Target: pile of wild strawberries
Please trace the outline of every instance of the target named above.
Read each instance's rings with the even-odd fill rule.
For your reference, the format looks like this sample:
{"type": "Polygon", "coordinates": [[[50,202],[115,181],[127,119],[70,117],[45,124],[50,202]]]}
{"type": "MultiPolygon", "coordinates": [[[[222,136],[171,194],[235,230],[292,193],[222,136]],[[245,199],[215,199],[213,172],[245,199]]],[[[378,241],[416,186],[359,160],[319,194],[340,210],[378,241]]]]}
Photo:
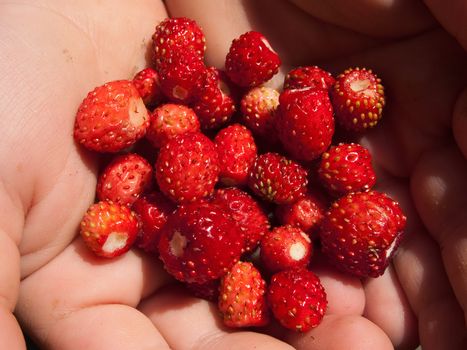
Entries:
{"type": "Polygon", "coordinates": [[[357,143],[341,143],[332,145],[336,123],[339,133],[351,137],[375,126],[381,117],[385,101],[382,83],[371,70],[355,68],[347,70],[336,77],[316,66],[300,67],[288,72],[281,92],[262,85],[278,72],[281,61],[264,36],[252,30],[234,40],[226,57],[224,71],[204,65],[205,39],[200,27],[191,19],[173,17],[158,24],[153,37],[154,68],[143,69],[131,80],[112,81],[94,89],[83,101],[77,113],[74,132],[75,141],[91,151],[116,154],[100,173],[96,190],[98,202],[88,209],[81,223],[81,236],[89,248],[100,257],[115,258],[135,246],[161,259],[167,271],[196,295],[216,302],[225,324],[232,327],[263,326],[269,322],[271,313],[286,328],[303,332],[320,324],[327,307],[326,293],[318,277],[308,269],[314,250],[318,249],[340,270],[359,277],[377,277],[383,273],[400,242],[406,219],[399,205],[385,194],[372,190],[376,180],[369,151],[357,143]]]}

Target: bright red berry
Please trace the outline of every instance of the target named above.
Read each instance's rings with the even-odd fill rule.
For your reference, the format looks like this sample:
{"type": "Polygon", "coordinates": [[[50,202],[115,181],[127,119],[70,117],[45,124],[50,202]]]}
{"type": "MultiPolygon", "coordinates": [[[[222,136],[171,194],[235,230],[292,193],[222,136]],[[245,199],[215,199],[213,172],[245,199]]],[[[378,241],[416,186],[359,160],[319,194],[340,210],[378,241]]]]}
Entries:
{"type": "Polygon", "coordinates": [[[192,106],[200,121],[202,128],[206,130],[218,128],[223,125],[224,125],[230,120],[236,109],[235,102],[225,77],[222,73],[224,73],[213,67],[209,67],[204,73],[197,84],[194,100],[192,106]]]}
{"type": "Polygon", "coordinates": [[[169,216],[175,209],[175,205],[159,192],[153,192],[137,199],[133,205],[132,209],[140,220],[140,230],[135,245],[149,253],[157,253],[157,248],[160,237],[162,227],[164,226],[169,216]]]}
{"type": "Polygon", "coordinates": [[[158,72],[151,68],[147,68],[142,70],[135,75],[133,79],[133,83],[138,91],[146,106],[151,107],[155,106],[162,101],[163,95],[160,86],[159,77],[158,72]]]}
{"type": "Polygon", "coordinates": [[[272,277],[269,287],[267,298],[274,316],[283,326],[289,329],[300,332],[305,332],[319,325],[321,322],[326,311],[327,303],[327,299],[325,291],[318,277],[313,273],[305,269],[293,269],[279,272],[272,277]]]}
{"type": "Polygon", "coordinates": [[[333,203],[322,222],[320,230],[322,249],[332,263],[341,270],[360,277],[377,277],[384,272],[397,248],[402,237],[406,219],[399,205],[385,194],[373,191],[367,193],[363,192],[349,194],[333,203]]]}
{"type": "Polygon", "coordinates": [[[174,51],[185,50],[191,50],[202,59],[206,48],[205,45],[205,38],[201,29],[195,21],[184,17],[179,18],[167,18],[158,24],[152,37],[154,46],[154,62],[157,68],[161,66],[161,63],[169,59],[174,51]]]}
{"type": "Polygon", "coordinates": [[[76,117],[74,129],[74,136],[75,140],[90,150],[101,152],[117,152],[132,145],[139,139],[143,137],[149,124],[149,116],[143,101],[134,85],[131,81],[123,80],[109,82],[96,88],[88,94],[79,107],[76,117]]]}
{"type": "Polygon", "coordinates": [[[327,152],[323,153],[318,170],[319,177],[322,183],[328,190],[332,194],[339,196],[352,192],[367,191],[373,187],[376,181],[376,176],[372,166],[370,152],[362,146],[354,143],[346,144],[341,143],[337,146],[331,147],[327,152]]]}
{"type": "Polygon", "coordinates": [[[138,231],[138,221],[133,212],[128,207],[109,202],[103,201],[92,205],[85,214],[80,225],[80,233],[86,245],[98,256],[108,258],[112,258],[124,254],[129,250],[136,238],[138,231]]]}
{"type": "Polygon", "coordinates": [[[333,113],[327,91],[308,88],[301,89],[292,89],[283,91],[280,96],[280,112],[277,118],[277,127],[278,135],[285,149],[294,157],[300,160],[309,161],[316,159],[330,146],[334,130],[334,124],[333,113]]]}
{"type": "Polygon", "coordinates": [[[338,76],[333,88],[330,91],[330,95],[335,114],[336,122],[345,130],[353,132],[361,132],[368,128],[374,127],[382,117],[382,112],[385,102],[384,89],[379,78],[370,70],[356,68],[354,69],[348,69],[338,76]]]}
{"type": "Polygon", "coordinates": [[[242,87],[255,87],[267,81],[278,72],[279,67],[281,63],[279,56],[273,49],[265,37],[260,33],[254,31],[250,31],[233,40],[229,51],[226,57],[225,65],[226,73],[233,82],[242,87]]]}
{"type": "Polygon", "coordinates": [[[306,170],[299,164],[276,153],[266,153],[257,157],[256,161],[250,173],[248,185],[255,194],[264,199],[279,204],[285,204],[293,202],[305,195],[307,183],[308,183],[306,170]]]}
{"type": "Polygon", "coordinates": [[[289,225],[277,227],[270,231],[261,239],[260,248],[260,255],[262,263],[269,271],[276,272],[288,269],[306,267],[310,261],[312,253],[312,244],[308,235],[304,233],[301,229],[289,225]]]}
{"type": "Polygon", "coordinates": [[[291,225],[300,229],[312,237],[313,237],[323,218],[327,208],[325,203],[322,199],[315,195],[308,192],[305,196],[292,203],[278,206],[276,210],[276,216],[279,222],[283,225],[291,225]]]}
{"type": "Polygon", "coordinates": [[[241,234],[245,242],[245,251],[253,251],[258,245],[261,239],[269,230],[269,224],[267,216],[258,203],[247,193],[237,188],[228,188],[226,189],[218,189],[212,199],[213,203],[220,205],[225,208],[229,216],[234,219],[238,226],[241,234]]]}
{"type": "Polygon", "coordinates": [[[176,202],[189,202],[209,195],[214,191],[214,187],[218,179],[219,171],[219,164],[217,151],[214,143],[201,133],[187,133],[176,136],[166,143],[161,149],[155,166],[157,182],[161,191],[168,197],[176,202]]]}
{"type": "Polygon", "coordinates": [[[315,89],[321,89],[327,91],[332,87],[335,82],[335,80],[330,73],[316,66],[304,66],[291,70],[286,76],[284,82],[284,89],[298,89],[305,88],[309,87],[315,89]]]}
{"type": "Polygon", "coordinates": [[[252,89],[245,94],[241,101],[242,122],[256,135],[269,138],[275,135],[274,123],[276,114],[279,104],[279,92],[274,89],[266,87],[257,87],[252,89]]]}
{"type": "Polygon", "coordinates": [[[269,320],[266,299],[266,284],[258,270],[251,263],[238,261],[221,280],[218,306],[223,318],[224,324],[229,327],[240,327],[263,326],[267,324],[269,320]]]}
{"type": "Polygon", "coordinates": [[[244,243],[237,226],[222,207],[205,201],[200,201],[180,206],[169,218],[163,229],[159,243],[159,249],[160,257],[164,263],[165,269],[178,280],[190,283],[203,283],[220,277],[226,273],[230,267],[238,261],[244,248],[244,243]]]}
{"type": "Polygon", "coordinates": [[[150,140],[152,144],[155,148],[161,148],[169,140],[175,136],[181,134],[188,132],[196,132],[200,130],[200,124],[197,116],[191,108],[178,104],[165,104],[156,108],[151,115],[150,120],[150,125],[147,131],[146,138],[150,140]]]}
{"type": "Polygon", "coordinates": [[[141,156],[132,153],[118,156],[107,166],[99,176],[96,189],[97,197],[100,201],[109,200],[121,205],[126,205],[131,206],[138,198],[141,194],[150,189],[152,183],[153,173],[151,165],[141,156]]]}
{"type": "Polygon", "coordinates": [[[195,98],[196,87],[203,75],[206,68],[205,67],[202,58],[197,55],[193,50],[173,51],[169,58],[161,63],[159,68],[160,80],[160,87],[165,96],[171,101],[175,103],[188,104],[195,98]]]}
{"type": "Polygon", "coordinates": [[[239,124],[233,124],[219,131],[214,140],[219,156],[220,172],[219,176],[220,182],[227,186],[231,186],[235,185],[239,186],[246,185],[250,171],[255,161],[257,154],[257,148],[253,137],[250,131],[245,127],[239,124]]]}
{"type": "Polygon", "coordinates": [[[220,279],[216,279],[214,280],[210,280],[204,283],[185,283],[186,288],[191,292],[191,294],[198,298],[217,303],[219,294],[220,279]]]}

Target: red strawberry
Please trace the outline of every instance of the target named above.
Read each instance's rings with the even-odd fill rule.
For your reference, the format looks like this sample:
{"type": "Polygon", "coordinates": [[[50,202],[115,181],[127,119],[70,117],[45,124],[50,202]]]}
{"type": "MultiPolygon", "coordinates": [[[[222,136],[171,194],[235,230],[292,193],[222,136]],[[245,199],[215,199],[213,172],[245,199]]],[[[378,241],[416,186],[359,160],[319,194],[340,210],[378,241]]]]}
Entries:
{"type": "Polygon", "coordinates": [[[116,157],[104,170],[99,176],[96,190],[97,196],[100,201],[109,200],[121,205],[126,205],[131,206],[138,198],[141,194],[150,188],[153,175],[152,167],[144,158],[136,154],[124,154],[116,157]]]}
{"type": "Polygon", "coordinates": [[[221,280],[218,306],[223,318],[224,324],[229,327],[242,327],[263,326],[267,324],[269,320],[265,295],[266,291],[266,283],[262,278],[260,273],[251,263],[238,261],[221,280]]]}
{"type": "Polygon", "coordinates": [[[204,283],[222,276],[239,259],[244,247],[244,243],[237,226],[222,207],[205,201],[199,201],[180,206],[175,213],[170,216],[162,231],[159,246],[160,257],[164,263],[165,269],[178,280],[190,283],[204,283]]]}
{"type": "Polygon", "coordinates": [[[299,228],[288,225],[274,228],[271,232],[269,232],[261,239],[260,248],[260,255],[262,263],[269,271],[274,272],[294,268],[306,267],[310,260],[312,253],[312,244],[310,238],[299,228]]]}
{"type": "Polygon", "coordinates": [[[214,187],[218,179],[219,171],[219,164],[217,151],[213,142],[201,133],[185,133],[174,137],[161,148],[156,164],[156,177],[160,190],[171,199],[176,202],[189,202],[209,195],[214,191],[214,187]]]}
{"type": "Polygon", "coordinates": [[[236,109],[234,100],[226,79],[220,71],[214,67],[209,67],[200,79],[196,88],[196,96],[192,105],[192,106],[200,120],[201,126],[204,130],[217,128],[227,123],[234,113],[236,109]]]}
{"type": "Polygon", "coordinates": [[[316,159],[330,146],[334,130],[334,122],[332,109],[327,91],[308,88],[301,89],[292,89],[283,91],[280,96],[280,112],[277,119],[277,127],[278,135],[285,149],[294,157],[300,160],[309,161],[316,159]]]}
{"type": "Polygon", "coordinates": [[[135,75],[133,79],[133,82],[135,86],[143,100],[146,106],[150,106],[151,107],[156,105],[162,101],[163,97],[160,87],[159,77],[158,72],[151,68],[147,68],[142,70],[135,75]]]}
{"type": "Polygon", "coordinates": [[[143,101],[134,85],[131,81],[123,80],[110,82],[96,88],[88,94],[81,104],[77,112],[74,129],[74,136],[75,140],[90,150],[101,152],[117,152],[133,144],[144,135],[149,124],[149,116],[143,101]]]}
{"type": "Polygon", "coordinates": [[[201,57],[199,57],[197,53],[192,50],[184,50],[182,51],[176,51],[172,52],[169,58],[161,63],[159,68],[160,80],[160,87],[165,96],[172,102],[185,104],[189,103],[193,100],[197,84],[203,75],[206,68],[205,67],[201,57]]]}
{"type": "Polygon", "coordinates": [[[320,229],[320,235],[323,251],[340,270],[362,277],[377,277],[384,272],[400,242],[405,225],[406,219],[399,205],[385,194],[374,191],[367,192],[351,193],[333,203],[330,209],[326,214],[320,229]]]}
{"type": "Polygon", "coordinates": [[[178,18],[167,18],[157,25],[154,33],[152,37],[154,45],[154,60],[156,67],[160,67],[162,62],[170,58],[172,53],[175,51],[189,49],[187,50],[192,50],[201,58],[203,57],[205,50],[205,38],[201,29],[194,20],[182,17],[178,18]]]}
{"type": "Polygon", "coordinates": [[[219,294],[220,279],[215,279],[201,284],[197,283],[185,283],[185,285],[190,292],[196,297],[209,301],[217,303],[219,294]]]}
{"type": "Polygon", "coordinates": [[[315,89],[320,89],[328,91],[332,87],[335,82],[335,80],[330,73],[316,66],[305,66],[294,69],[289,72],[285,78],[284,83],[284,89],[298,89],[305,88],[309,87],[315,89]]]}
{"type": "Polygon", "coordinates": [[[83,218],[80,225],[80,233],[85,243],[96,255],[107,258],[112,258],[126,253],[130,248],[136,238],[138,231],[138,221],[134,214],[128,207],[105,201],[94,204],[88,209],[83,218]]]}
{"type": "Polygon", "coordinates": [[[307,183],[307,171],[297,163],[282,156],[276,153],[266,153],[258,157],[250,173],[248,185],[254,193],[266,200],[279,204],[285,204],[293,202],[305,195],[307,183]]]}
{"type": "Polygon", "coordinates": [[[233,124],[222,130],[217,134],[214,140],[219,156],[220,172],[219,176],[220,180],[223,184],[228,186],[239,185],[246,185],[250,171],[255,161],[257,153],[256,145],[253,137],[250,131],[245,127],[239,124],[233,124]]]}
{"type": "Polygon", "coordinates": [[[160,193],[158,192],[155,192],[138,198],[133,205],[132,209],[140,220],[140,231],[136,241],[135,245],[149,253],[157,253],[157,247],[160,237],[162,227],[164,226],[169,216],[175,209],[175,205],[160,193]]]}
{"type": "Polygon", "coordinates": [[[245,242],[245,251],[252,251],[257,247],[262,236],[263,236],[269,231],[269,224],[267,216],[257,202],[247,193],[237,188],[218,189],[212,200],[215,204],[220,205],[225,208],[229,215],[238,225],[245,242]]]}
{"type": "Polygon", "coordinates": [[[148,129],[146,137],[149,139],[155,148],[160,148],[172,138],[177,135],[188,132],[196,132],[200,130],[200,124],[197,116],[192,109],[183,105],[175,104],[164,104],[155,109],[151,115],[150,120],[150,125],[148,129]]]}
{"type": "Polygon", "coordinates": [[[369,151],[361,145],[353,143],[347,144],[342,143],[337,146],[331,147],[327,152],[323,153],[321,161],[318,170],[319,177],[324,186],[328,189],[330,193],[339,196],[343,195],[350,192],[367,191],[373,187],[376,181],[376,177],[371,162],[371,155],[369,151]]]}
{"type": "Polygon", "coordinates": [[[274,51],[265,37],[260,33],[254,31],[250,31],[233,40],[229,51],[226,57],[225,65],[226,73],[233,82],[242,87],[255,87],[272,78],[278,71],[281,62],[278,54],[274,51]]]}
{"type": "Polygon", "coordinates": [[[317,326],[321,323],[327,307],[327,299],[325,291],[318,277],[313,273],[305,269],[293,269],[279,272],[272,277],[269,287],[267,298],[272,311],[275,318],[286,328],[300,332],[305,332],[317,326]]]}
{"type": "Polygon", "coordinates": [[[326,206],[324,201],[316,195],[309,193],[307,193],[304,197],[291,204],[279,205],[276,210],[276,217],[282,225],[291,225],[300,229],[309,235],[313,235],[324,217],[326,206]]]}
{"type": "Polygon", "coordinates": [[[275,134],[274,125],[274,120],[279,104],[279,92],[274,89],[266,87],[257,87],[252,89],[242,98],[241,103],[242,121],[253,133],[261,137],[270,137],[275,134]]]}
{"type": "Polygon", "coordinates": [[[330,91],[331,99],[335,114],[336,121],[343,129],[353,132],[361,132],[368,128],[374,127],[378,122],[382,115],[382,111],[385,101],[384,90],[380,80],[371,70],[355,68],[356,69],[348,69],[338,76],[333,88],[330,91]]]}

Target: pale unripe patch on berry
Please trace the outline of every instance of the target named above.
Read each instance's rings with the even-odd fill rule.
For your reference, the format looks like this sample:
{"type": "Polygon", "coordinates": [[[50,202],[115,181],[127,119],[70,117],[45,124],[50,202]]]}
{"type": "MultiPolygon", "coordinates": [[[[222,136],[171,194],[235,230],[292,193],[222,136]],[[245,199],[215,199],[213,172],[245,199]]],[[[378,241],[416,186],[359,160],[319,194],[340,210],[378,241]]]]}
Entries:
{"type": "Polygon", "coordinates": [[[177,85],[173,88],[172,93],[173,97],[174,97],[178,99],[183,100],[187,97],[188,93],[189,92],[185,89],[177,85]]]}
{"type": "Polygon", "coordinates": [[[111,232],[113,233],[109,234],[103,246],[102,247],[103,252],[108,253],[112,253],[125,247],[126,243],[127,245],[128,236],[127,234],[119,232],[111,232]]]}
{"type": "Polygon", "coordinates": [[[139,98],[132,98],[129,102],[129,112],[128,110],[130,124],[135,127],[139,127],[145,123],[149,118],[148,112],[142,99],[142,98],[137,97],[139,98]]]}
{"type": "Polygon", "coordinates": [[[292,244],[289,249],[289,254],[292,259],[298,261],[302,259],[303,259],[306,254],[306,248],[303,243],[299,242],[295,242],[297,243],[292,244]]]}
{"type": "Polygon", "coordinates": [[[179,231],[175,231],[170,242],[170,250],[173,255],[177,257],[181,257],[187,244],[187,239],[182,235],[181,235],[179,231]]]}

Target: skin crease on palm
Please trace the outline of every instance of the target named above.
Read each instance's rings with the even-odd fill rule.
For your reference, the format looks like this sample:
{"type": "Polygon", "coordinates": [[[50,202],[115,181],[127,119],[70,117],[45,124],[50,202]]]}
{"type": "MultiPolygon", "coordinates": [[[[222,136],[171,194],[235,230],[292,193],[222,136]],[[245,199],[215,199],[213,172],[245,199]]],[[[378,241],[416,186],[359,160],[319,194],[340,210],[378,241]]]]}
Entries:
{"type": "MultiPolygon", "coordinates": [[[[465,26],[467,7],[462,0],[453,0],[448,7],[442,0],[402,0],[314,1],[168,0],[164,4],[155,0],[115,1],[1,0],[0,5],[0,127],[2,131],[0,183],[0,320],[0,349],[24,349],[21,332],[11,311],[39,344],[46,349],[291,349],[412,349],[420,340],[424,349],[460,349],[466,347],[467,273],[467,140],[467,93],[465,89],[467,78],[467,30],[465,26]],[[373,153],[379,176],[379,188],[400,201],[409,218],[406,238],[393,264],[381,278],[362,281],[343,275],[328,266],[322,257],[317,256],[311,268],[319,274],[328,293],[329,307],[322,325],[306,334],[289,333],[274,325],[259,332],[232,332],[222,327],[213,305],[190,297],[172,285],[157,260],[134,251],[112,261],[94,258],[76,237],[78,221],[93,200],[98,161],[73,143],[72,130],[76,108],[89,90],[110,80],[130,78],[145,65],[153,27],[168,14],[193,18],[202,26],[207,38],[207,63],[221,67],[232,38],[252,28],[264,33],[284,61],[284,71],[296,65],[319,64],[335,74],[352,65],[372,67],[381,77],[386,87],[388,104],[381,125],[361,140],[373,153]]],[[[279,76],[270,83],[278,86],[284,76],[279,76]]]]}

